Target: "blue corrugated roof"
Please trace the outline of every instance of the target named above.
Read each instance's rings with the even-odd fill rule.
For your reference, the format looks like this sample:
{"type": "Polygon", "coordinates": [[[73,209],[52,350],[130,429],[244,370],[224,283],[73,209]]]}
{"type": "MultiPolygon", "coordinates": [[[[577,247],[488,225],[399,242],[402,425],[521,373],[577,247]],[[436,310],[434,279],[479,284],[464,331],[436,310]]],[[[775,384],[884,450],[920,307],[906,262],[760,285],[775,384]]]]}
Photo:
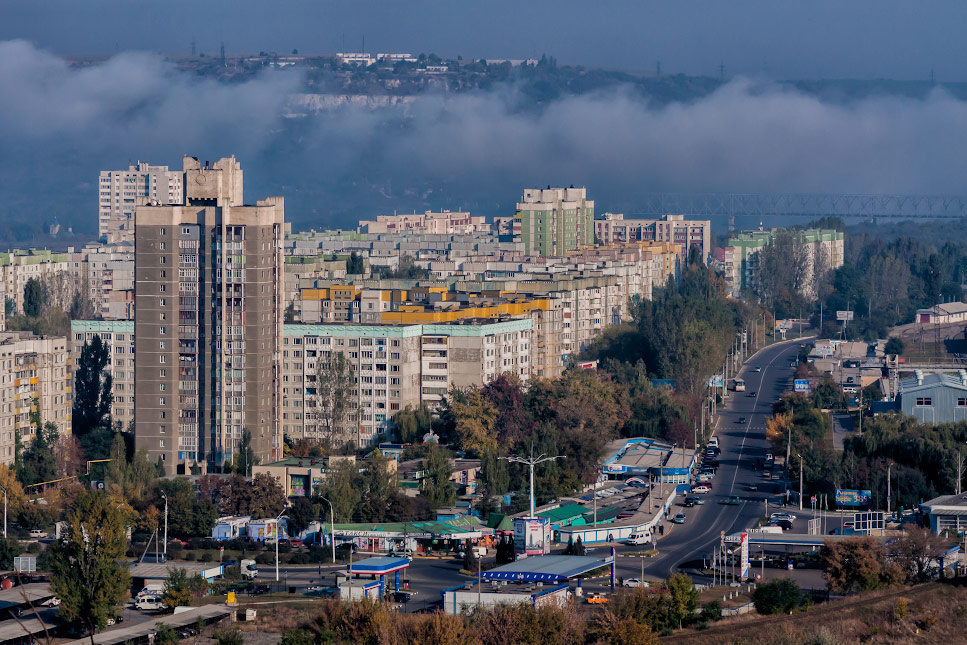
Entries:
{"type": "Polygon", "coordinates": [[[611,563],[611,558],[599,558],[587,556],[545,555],[530,557],[500,566],[482,573],[483,579],[499,579],[526,582],[565,581],[611,563]]]}

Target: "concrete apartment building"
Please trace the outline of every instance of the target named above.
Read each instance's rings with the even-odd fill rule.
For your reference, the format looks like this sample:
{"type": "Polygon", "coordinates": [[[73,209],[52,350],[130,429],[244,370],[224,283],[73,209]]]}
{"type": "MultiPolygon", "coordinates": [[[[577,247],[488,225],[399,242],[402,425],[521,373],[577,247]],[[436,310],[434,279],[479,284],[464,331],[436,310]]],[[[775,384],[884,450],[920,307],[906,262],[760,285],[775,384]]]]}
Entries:
{"type": "Polygon", "coordinates": [[[95,336],[99,336],[109,351],[109,358],[105,371],[112,376],[114,400],[112,410],[112,419],[115,426],[127,430],[135,415],[135,344],[134,321],[124,320],[87,321],[76,320],[71,322],[71,335],[69,343],[71,361],[75,366],[78,362],[84,345],[91,342],[95,336]]]}
{"type": "Polygon", "coordinates": [[[134,245],[124,244],[109,246],[96,243],[90,244],[79,250],[68,248],[68,266],[79,289],[86,286],[96,314],[104,320],[133,320],[135,292],[134,285],[134,245]]]}
{"type": "Polygon", "coordinates": [[[284,202],[279,196],[243,205],[243,171],[233,156],[202,166],[198,159],[186,156],[183,161],[184,205],[139,205],[136,210],[135,270],[136,290],[135,319],[136,347],[136,447],[147,449],[151,462],[162,460],[168,473],[217,471],[234,456],[244,428],[251,431],[254,451],[264,463],[282,458],[281,390],[282,300],[284,202]]]}
{"type": "Polygon", "coordinates": [[[98,223],[99,237],[109,243],[134,242],[134,213],[139,198],[146,198],[162,204],[183,204],[183,191],[182,172],[170,171],[167,166],[156,166],[140,161],[129,166],[127,170],[101,171],[99,177],[98,223]]]}
{"type": "Polygon", "coordinates": [[[583,246],[594,244],[594,202],[587,199],[586,188],[551,188],[545,189],[526,189],[515,213],[513,227],[514,240],[523,244],[524,253],[543,256],[559,256],[583,246]]]}
{"type": "Polygon", "coordinates": [[[319,325],[286,325],[282,351],[283,391],[283,427],[287,436],[324,439],[324,429],[315,411],[315,385],[319,359],[338,351],[347,358],[357,384],[355,415],[346,422],[342,439],[364,445],[371,444],[378,434],[390,430],[392,415],[408,406],[417,407],[423,403],[435,408],[451,387],[463,388],[486,383],[501,373],[513,372],[525,381],[531,376],[531,319],[497,320],[466,320],[455,323],[394,325],[329,324],[319,325]]]}
{"type": "Polygon", "coordinates": [[[33,436],[30,414],[33,410],[39,412],[41,423],[54,422],[60,434],[69,434],[71,430],[72,392],[72,369],[66,337],[39,337],[27,332],[0,332],[0,462],[11,466],[15,459],[16,435],[19,431],[22,445],[28,444],[33,436]]]}
{"type": "Polygon", "coordinates": [[[712,251],[711,242],[711,220],[695,220],[685,219],[683,215],[665,215],[659,219],[625,219],[623,214],[606,213],[594,221],[596,239],[598,244],[606,245],[625,242],[645,241],[675,244],[680,247],[683,261],[687,261],[688,255],[692,248],[698,248],[702,254],[703,261],[708,262],[712,251]]]}
{"type": "Polygon", "coordinates": [[[62,272],[68,271],[69,267],[67,254],[35,249],[15,250],[0,253],[0,281],[3,285],[2,290],[6,297],[12,299],[17,313],[22,313],[24,302],[24,288],[30,279],[44,280],[62,272]]]}
{"type": "MultiPolygon", "coordinates": [[[[780,229],[743,232],[730,238],[724,251],[722,269],[725,279],[733,294],[737,295],[745,290],[753,289],[757,286],[760,267],[759,253],[774,240],[780,229]]],[[[825,263],[830,270],[844,265],[844,233],[836,230],[818,229],[790,229],[806,248],[806,267],[803,294],[811,298],[815,297],[813,279],[814,268],[819,261],[825,263]]]]}
{"type": "Polygon", "coordinates": [[[437,213],[427,211],[421,214],[378,215],[376,220],[361,220],[357,228],[358,232],[362,234],[385,234],[418,233],[436,235],[470,235],[477,232],[486,232],[491,229],[484,216],[471,216],[469,212],[452,212],[447,210],[437,213]]]}

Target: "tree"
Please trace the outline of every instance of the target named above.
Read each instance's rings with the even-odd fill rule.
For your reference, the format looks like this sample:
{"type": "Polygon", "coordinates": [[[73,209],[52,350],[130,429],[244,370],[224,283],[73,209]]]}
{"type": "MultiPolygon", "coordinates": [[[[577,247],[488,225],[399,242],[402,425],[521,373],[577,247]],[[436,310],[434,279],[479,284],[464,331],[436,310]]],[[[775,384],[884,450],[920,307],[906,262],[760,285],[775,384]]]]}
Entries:
{"type": "Polygon", "coordinates": [[[891,336],[888,340],[883,351],[888,354],[902,355],[905,349],[905,344],[901,337],[891,336]]]}
{"type": "Polygon", "coordinates": [[[8,570],[12,570],[14,566],[14,558],[20,556],[23,551],[23,547],[19,540],[12,538],[0,540],[0,567],[8,570]]]}
{"type": "Polygon", "coordinates": [[[497,450],[488,449],[483,453],[481,467],[481,476],[484,482],[488,494],[497,496],[503,495],[509,490],[510,482],[510,478],[506,460],[500,459],[500,455],[497,450]]]}
{"type": "Polygon", "coordinates": [[[163,603],[170,610],[180,606],[190,606],[194,595],[207,589],[207,581],[199,574],[190,577],[184,568],[168,567],[168,577],[165,582],[163,592],[163,603]]]}
{"type": "Polygon", "coordinates": [[[452,389],[446,403],[445,411],[446,421],[451,427],[457,444],[462,449],[474,455],[480,455],[487,449],[497,449],[496,421],[497,415],[494,407],[482,394],[479,388],[472,386],[465,390],[452,389]]]}
{"type": "Polygon", "coordinates": [[[297,536],[307,529],[312,521],[314,521],[318,516],[312,504],[307,498],[301,496],[291,497],[291,503],[287,513],[289,534],[293,536],[297,536]]]}
{"type": "Polygon", "coordinates": [[[246,477],[251,476],[253,467],[259,463],[260,459],[256,454],[252,446],[252,436],[251,431],[247,428],[243,428],[242,432],[242,436],[238,446],[238,452],[234,455],[232,467],[234,471],[246,477]]]}
{"type": "Polygon", "coordinates": [[[351,522],[362,497],[362,493],[358,468],[353,461],[341,459],[331,464],[324,482],[317,485],[315,494],[328,499],[332,504],[336,522],[351,522]]]}
{"type": "Polygon", "coordinates": [[[906,575],[908,582],[913,583],[925,582],[930,579],[931,575],[930,571],[951,547],[949,541],[925,528],[917,527],[906,528],[904,534],[893,543],[890,549],[894,561],[899,565],[906,575]]]}
{"type": "Polygon", "coordinates": [[[346,274],[355,275],[363,274],[365,271],[365,267],[363,257],[359,255],[353,250],[346,262],[346,274]]]}
{"type": "Polygon", "coordinates": [[[315,417],[320,423],[323,436],[328,448],[335,442],[337,434],[343,430],[344,424],[353,421],[354,411],[353,405],[356,391],[356,385],[348,362],[343,352],[333,351],[327,356],[320,357],[317,369],[315,395],[315,417]]]}
{"type": "Polygon", "coordinates": [[[429,446],[424,468],[425,475],[421,483],[421,493],[427,500],[431,509],[436,509],[441,507],[454,505],[456,498],[456,488],[451,480],[452,472],[449,450],[436,446],[429,446]]]}
{"type": "Polygon", "coordinates": [[[802,605],[803,598],[800,586],[790,579],[781,579],[757,585],[753,595],[753,602],[758,613],[766,615],[781,613],[790,613],[802,605]]]}
{"type": "Polygon", "coordinates": [[[838,541],[827,541],[821,549],[820,554],[828,587],[833,591],[843,595],[861,591],[868,591],[901,583],[903,577],[902,572],[896,564],[887,561],[885,548],[872,537],[861,537],[838,541]]]}
{"type": "Polygon", "coordinates": [[[247,514],[253,517],[275,517],[285,508],[287,500],[282,486],[277,478],[267,473],[258,473],[251,481],[251,500],[247,514]]]}
{"type": "Polygon", "coordinates": [[[110,416],[113,399],[111,374],[103,372],[109,361],[109,349],[96,334],[91,341],[84,344],[75,370],[72,417],[72,431],[74,435],[82,436],[99,427],[111,428],[110,416]]]}
{"type": "Polygon", "coordinates": [[[27,282],[24,288],[24,314],[29,317],[36,317],[40,315],[43,308],[43,292],[41,282],[36,278],[30,278],[27,282]]]}
{"type": "Polygon", "coordinates": [[[41,428],[37,428],[29,446],[22,456],[18,468],[18,480],[25,486],[54,480],[60,477],[57,467],[57,463],[54,448],[58,440],[57,426],[49,422],[41,428]]]}
{"type": "Polygon", "coordinates": [[[93,491],[82,491],[77,495],[72,512],[67,515],[60,539],[51,546],[51,590],[61,601],[59,608],[61,614],[67,621],[81,624],[90,631],[92,645],[95,633],[106,626],[108,618],[116,616],[125,598],[130,583],[127,569],[118,563],[124,555],[127,547],[126,531],[121,513],[110,504],[104,494],[93,491]]]}
{"type": "Polygon", "coordinates": [[[217,507],[208,499],[199,499],[195,491],[194,484],[185,477],[173,479],[164,479],[157,482],[152,504],[164,509],[164,501],[160,493],[167,495],[169,510],[169,535],[176,537],[195,537],[205,535],[210,535],[218,516],[217,507]]]}
{"type": "Polygon", "coordinates": [[[697,605],[698,593],[690,577],[683,573],[674,573],[665,581],[668,592],[669,619],[673,622],[677,622],[680,628],[683,620],[693,614],[697,605]]]}

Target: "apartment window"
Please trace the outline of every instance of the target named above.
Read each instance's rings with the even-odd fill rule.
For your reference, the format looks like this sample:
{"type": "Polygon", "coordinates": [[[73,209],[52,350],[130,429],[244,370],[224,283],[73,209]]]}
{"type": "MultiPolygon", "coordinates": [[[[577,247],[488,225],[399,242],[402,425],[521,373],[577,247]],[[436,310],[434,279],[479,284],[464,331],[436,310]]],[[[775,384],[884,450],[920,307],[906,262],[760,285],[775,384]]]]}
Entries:
{"type": "Polygon", "coordinates": [[[916,400],[916,407],[927,407],[932,406],[932,397],[917,397],[916,400]]]}
{"type": "Polygon", "coordinates": [[[165,378],[166,376],[166,370],[164,369],[160,369],[159,372],[159,377],[161,378],[165,378]]]}
{"type": "Polygon", "coordinates": [[[166,398],[164,397],[159,397],[159,405],[162,406],[166,406],[166,398]]]}
{"type": "Polygon", "coordinates": [[[166,321],[166,313],[163,313],[163,312],[159,314],[159,317],[160,321],[166,321]]]}
{"type": "Polygon", "coordinates": [[[160,250],[166,250],[166,242],[160,242],[159,246],[160,250]]]}
{"type": "Polygon", "coordinates": [[[161,350],[165,350],[166,348],[166,341],[159,341],[159,349],[161,350]]]}
{"type": "Polygon", "coordinates": [[[166,298],[161,298],[160,301],[160,305],[161,307],[165,307],[166,305],[166,298]]]}
{"type": "MultiPolygon", "coordinates": [[[[160,333],[161,335],[165,335],[166,333],[166,328],[165,326],[161,326],[160,329],[160,333]]],[[[119,348],[119,352],[121,350],[123,350],[123,348],[119,348]]]]}
{"type": "Polygon", "coordinates": [[[161,448],[165,448],[166,446],[166,440],[164,439],[160,439],[159,442],[159,447],[161,448]]]}
{"type": "Polygon", "coordinates": [[[161,274],[160,277],[162,278],[166,278],[166,270],[161,270],[161,274]]]}
{"type": "Polygon", "coordinates": [[[164,383],[160,383],[159,386],[159,391],[166,391],[166,384],[164,383]]]}
{"type": "Polygon", "coordinates": [[[161,256],[160,259],[160,264],[166,264],[166,256],[161,256]]]}

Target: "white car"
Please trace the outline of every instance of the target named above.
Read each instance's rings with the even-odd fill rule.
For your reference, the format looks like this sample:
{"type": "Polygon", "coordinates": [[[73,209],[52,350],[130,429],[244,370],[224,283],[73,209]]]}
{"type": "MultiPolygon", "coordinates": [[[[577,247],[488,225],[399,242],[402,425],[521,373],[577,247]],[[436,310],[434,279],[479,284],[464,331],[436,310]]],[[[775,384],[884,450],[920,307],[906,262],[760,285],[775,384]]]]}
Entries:
{"type": "Polygon", "coordinates": [[[61,600],[56,597],[51,597],[41,603],[42,606],[47,607],[56,607],[61,604],[61,600]]]}
{"type": "Polygon", "coordinates": [[[29,539],[44,539],[48,538],[48,533],[43,531],[39,529],[33,529],[29,531],[29,539]]]}
{"type": "Polygon", "coordinates": [[[628,587],[649,587],[650,585],[647,581],[643,581],[637,578],[624,579],[623,586],[628,587]]]}
{"type": "Polygon", "coordinates": [[[701,483],[700,485],[693,487],[692,490],[693,493],[702,494],[708,494],[711,490],[711,486],[706,485],[701,483]]]}
{"type": "Polygon", "coordinates": [[[790,522],[794,522],[797,517],[789,513],[783,512],[778,512],[771,514],[770,519],[774,521],[785,520],[790,522]]]}

